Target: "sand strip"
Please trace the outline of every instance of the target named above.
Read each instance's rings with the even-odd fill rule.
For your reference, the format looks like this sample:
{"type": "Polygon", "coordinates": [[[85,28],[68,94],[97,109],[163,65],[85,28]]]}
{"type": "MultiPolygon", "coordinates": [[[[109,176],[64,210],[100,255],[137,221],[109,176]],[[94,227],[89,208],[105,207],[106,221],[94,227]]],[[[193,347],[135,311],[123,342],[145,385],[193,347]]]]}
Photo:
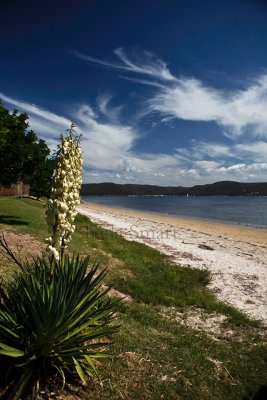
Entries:
{"type": "Polygon", "coordinates": [[[212,278],[209,286],[219,299],[226,301],[251,317],[260,320],[267,326],[267,230],[234,225],[166,216],[127,209],[113,208],[91,203],[85,203],[78,207],[80,214],[87,215],[93,221],[104,227],[119,233],[129,240],[133,240],[144,243],[161,251],[171,256],[175,263],[184,266],[190,266],[201,269],[207,269],[211,272],[212,278]]]}

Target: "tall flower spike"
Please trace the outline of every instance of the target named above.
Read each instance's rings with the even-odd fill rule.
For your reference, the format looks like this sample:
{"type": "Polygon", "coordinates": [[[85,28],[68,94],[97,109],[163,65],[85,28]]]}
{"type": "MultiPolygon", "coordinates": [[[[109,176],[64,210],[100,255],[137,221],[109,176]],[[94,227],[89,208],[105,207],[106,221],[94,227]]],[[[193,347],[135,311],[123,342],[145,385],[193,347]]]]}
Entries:
{"type": "Polygon", "coordinates": [[[75,135],[75,125],[72,124],[66,136],[60,135],[60,142],[57,147],[56,158],[56,166],[52,178],[52,186],[50,198],[48,201],[46,211],[46,219],[48,226],[48,231],[50,235],[46,240],[48,252],[58,259],[63,252],[71,238],[71,236],[75,229],[74,220],[77,213],[76,208],[80,202],[80,192],[82,180],[82,170],[83,160],[80,142],[80,136],[75,135]]]}

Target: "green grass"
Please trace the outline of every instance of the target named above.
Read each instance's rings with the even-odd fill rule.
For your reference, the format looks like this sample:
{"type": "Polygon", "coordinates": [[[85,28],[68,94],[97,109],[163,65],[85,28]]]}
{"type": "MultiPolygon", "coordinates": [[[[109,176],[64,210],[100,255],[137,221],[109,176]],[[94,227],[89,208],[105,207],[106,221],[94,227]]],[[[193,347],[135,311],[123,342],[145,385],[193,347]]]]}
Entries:
{"type": "MultiPolygon", "coordinates": [[[[115,356],[113,360],[102,364],[100,369],[103,373],[102,386],[93,381],[87,388],[77,388],[82,399],[94,398],[99,399],[216,399],[221,400],[248,399],[266,383],[267,369],[267,354],[266,341],[260,334],[261,328],[256,322],[250,320],[232,307],[217,300],[207,287],[210,278],[208,272],[173,265],[168,257],[142,244],[125,240],[114,232],[108,231],[90,222],[86,217],[79,215],[76,219],[77,227],[69,251],[90,254],[93,259],[98,259],[104,267],[109,268],[106,283],[133,299],[132,303],[122,303],[118,313],[119,322],[121,326],[120,332],[115,335],[112,350],[115,356]],[[191,329],[161,315],[162,306],[173,307],[175,311],[190,312],[191,307],[200,307],[209,313],[213,312],[221,313],[227,316],[225,327],[232,330],[234,334],[217,342],[204,332],[191,329]]],[[[0,220],[1,224],[22,234],[27,233],[43,241],[46,236],[46,226],[44,220],[44,209],[41,203],[27,199],[0,199],[0,220]]],[[[3,269],[6,264],[3,260],[3,269]]]]}
{"type": "Polygon", "coordinates": [[[34,236],[39,239],[43,240],[46,235],[46,223],[44,217],[45,207],[44,209],[45,203],[25,198],[20,199],[18,198],[0,198],[0,222],[3,226],[7,226],[11,228],[15,228],[18,232],[30,234],[34,236]]]}

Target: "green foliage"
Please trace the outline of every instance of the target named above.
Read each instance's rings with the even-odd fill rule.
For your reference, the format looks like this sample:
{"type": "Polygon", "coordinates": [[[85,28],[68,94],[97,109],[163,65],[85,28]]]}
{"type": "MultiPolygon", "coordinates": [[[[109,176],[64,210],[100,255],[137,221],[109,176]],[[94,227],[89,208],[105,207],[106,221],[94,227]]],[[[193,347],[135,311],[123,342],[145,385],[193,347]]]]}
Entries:
{"type": "Polygon", "coordinates": [[[31,130],[27,130],[29,125],[27,121],[28,117],[26,113],[20,114],[15,109],[11,114],[0,102],[0,169],[1,173],[0,178],[0,184],[7,186],[20,180],[31,185],[31,194],[38,196],[48,196],[50,191],[50,179],[54,166],[53,160],[48,158],[50,151],[46,143],[43,139],[38,139],[37,135],[31,130]]]}
{"type": "MultiPolygon", "coordinates": [[[[266,384],[267,368],[267,351],[265,330],[229,305],[218,301],[206,286],[208,277],[206,272],[176,265],[176,275],[170,258],[143,244],[125,240],[114,232],[104,229],[90,221],[84,216],[78,215],[75,222],[77,227],[68,251],[83,254],[91,253],[94,259],[101,259],[101,263],[110,269],[105,278],[105,285],[111,286],[126,295],[131,295],[132,301],[122,301],[117,308],[118,322],[122,327],[114,337],[110,352],[118,357],[106,359],[101,368],[103,377],[101,386],[92,382],[86,387],[75,385],[75,395],[82,400],[101,399],[140,399],[144,400],[173,399],[237,400],[257,398],[256,393],[266,384]],[[177,312],[185,311],[185,315],[190,316],[196,305],[205,316],[215,313],[227,316],[227,320],[215,328],[215,338],[203,329],[199,330],[180,323],[175,317],[177,312]]],[[[0,199],[0,211],[3,227],[6,231],[10,226],[18,233],[25,233],[43,241],[46,234],[46,226],[44,222],[44,209],[41,203],[28,199],[0,199]]],[[[3,272],[7,272],[11,268],[1,258],[3,272]]],[[[7,371],[7,363],[0,363],[7,371]]]]}
{"type": "Polygon", "coordinates": [[[24,389],[29,386],[29,382],[34,385],[44,382],[55,373],[59,374],[65,383],[66,373],[76,373],[85,384],[87,375],[98,374],[94,364],[95,359],[109,356],[100,350],[108,344],[106,340],[101,340],[113,333],[117,328],[111,324],[113,318],[115,301],[110,299],[101,287],[105,272],[98,272],[98,265],[94,264],[88,273],[89,257],[81,258],[77,256],[72,258],[65,256],[58,262],[53,258],[47,259],[43,257],[33,259],[32,265],[28,263],[22,265],[23,270],[15,274],[13,281],[1,285],[0,294],[0,355],[1,365],[5,365],[9,362],[11,366],[11,370],[5,369],[8,373],[7,382],[14,378],[12,398],[19,399],[24,389]]]}

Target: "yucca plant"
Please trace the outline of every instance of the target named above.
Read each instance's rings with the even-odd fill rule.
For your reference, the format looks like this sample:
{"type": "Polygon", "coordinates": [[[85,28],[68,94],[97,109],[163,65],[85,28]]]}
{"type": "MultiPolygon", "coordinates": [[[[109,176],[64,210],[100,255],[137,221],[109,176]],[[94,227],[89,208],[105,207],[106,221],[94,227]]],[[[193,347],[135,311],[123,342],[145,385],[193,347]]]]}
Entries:
{"type": "Polygon", "coordinates": [[[15,279],[9,283],[1,284],[0,291],[0,344],[1,364],[9,362],[11,368],[7,372],[9,383],[12,376],[16,375],[17,379],[10,394],[10,399],[19,399],[25,388],[31,386],[37,388],[39,384],[54,373],[60,375],[64,384],[66,377],[66,373],[75,373],[85,384],[87,375],[98,374],[94,364],[95,359],[109,356],[105,352],[101,352],[102,348],[107,345],[107,337],[117,329],[113,323],[115,300],[111,300],[107,295],[108,290],[102,290],[102,282],[106,271],[99,272],[97,263],[93,265],[88,273],[89,257],[84,258],[64,256],[58,261],[53,256],[49,258],[41,257],[35,258],[32,263],[21,264],[22,270],[15,275],[15,279]]]}
{"type": "Polygon", "coordinates": [[[105,271],[98,272],[98,265],[94,263],[88,273],[89,258],[71,257],[64,255],[67,245],[75,228],[74,219],[77,212],[76,207],[80,201],[79,193],[81,185],[82,167],[82,153],[80,145],[80,136],[75,135],[73,123],[65,138],[62,134],[56,157],[56,166],[52,179],[51,199],[48,201],[46,213],[49,233],[53,235],[47,238],[47,249],[49,256],[38,257],[29,262],[24,262],[18,259],[4,239],[0,239],[0,248],[6,252],[20,268],[13,280],[0,286],[0,358],[0,365],[10,365],[6,372],[8,383],[16,375],[9,399],[19,399],[23,391],[32,385],[35,394],[41,381],[45,382],[55,373],[60,375],[64,384],[67,373],[75,374],[86,384],[86,375],[98,374],[94,364],[95,359],[109,356],[100,348],[108,342],[102,340],[115,331],[116,327],[111,324],[114,316],[114,306],[116,302],[107,296],[108,290],[101,289],[105,271]]]}

